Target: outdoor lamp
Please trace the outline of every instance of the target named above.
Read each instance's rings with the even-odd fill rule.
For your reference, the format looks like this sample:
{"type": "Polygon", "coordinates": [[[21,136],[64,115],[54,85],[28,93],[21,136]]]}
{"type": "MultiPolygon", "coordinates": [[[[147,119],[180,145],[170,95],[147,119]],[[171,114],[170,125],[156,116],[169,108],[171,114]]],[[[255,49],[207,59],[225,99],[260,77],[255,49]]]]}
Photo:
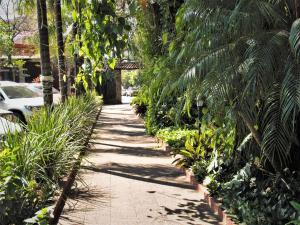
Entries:
{"type": "Polygon", "coordinates": [[[198,133],[200,136],[200,126],[201,128],[200,120],[201,114],[200,110],[202,109],[200,109],[204,104],[203,100],[199,97],[201,96],[197,96],[196,102],[197,106],[198,114],[198,133]]]}
{"type": "Polygon", "coordinates": [[[196,100],[197,108],[199,108],[203,106],[204,104],[203,100],[198,96],[196,100]]]}

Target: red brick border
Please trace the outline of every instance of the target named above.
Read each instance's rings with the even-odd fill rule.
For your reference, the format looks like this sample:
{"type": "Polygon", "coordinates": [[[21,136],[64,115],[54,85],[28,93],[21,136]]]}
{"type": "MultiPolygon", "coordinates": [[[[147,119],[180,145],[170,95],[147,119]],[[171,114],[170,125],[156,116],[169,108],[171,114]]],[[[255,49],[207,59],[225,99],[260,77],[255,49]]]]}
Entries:
{"type": "Polygon", "coordinates": [[[157,144],[165,151],[169,153],[171,153],[172,149],[171,145],[170,147],[169,144],[166,143],[162,140],[156,137],[155,137],[157,144]]]}
{"type": "MultiPolygon", "coordinates": [[[[233,222],[231,218],[227,215],[225,211],[222,210],[221,205],[221,204],[217,202],[217,200],[210,196],[208,189],[202,184],[198,183],[193,173],[190,169],[179,168],[185,175],[187,180],[194,186],[195,190],[203,195],[205,200],[211,209],[222,221],[223,225],[237,225],[237,224],[233,222]]],[[[172,147],[160,139],[156,137],[157,142],[165,151],[170,152],[172,151],[172,147]]]]}
{"type": "Polygon", "coordinates": [[[186,178],[194,187],[196,191],[204,195],[204,200],[205,200],[211,209],[215,214],[219,216],[219,217],[222,221],[223,225],[237,225],[237,224],[233,222],[231,218],[222,210],[221,205],[215,198],[211,197],[208,190],[203,184],[199,184],[196,180],[191,170],[186,169],[185,172],[186,178]]]}

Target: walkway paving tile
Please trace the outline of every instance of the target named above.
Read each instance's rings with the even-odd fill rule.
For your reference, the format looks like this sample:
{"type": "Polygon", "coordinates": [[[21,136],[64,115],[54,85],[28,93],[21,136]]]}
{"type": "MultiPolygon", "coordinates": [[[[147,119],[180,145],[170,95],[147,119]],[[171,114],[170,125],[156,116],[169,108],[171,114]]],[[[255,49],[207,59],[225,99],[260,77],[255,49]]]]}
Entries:
{"type": "Polygon", "coordinates": [[[216,216],[210,210],[200,194],[195,192],[179,170],[172,165],[173,159],[160,149],[154,139],[146,134],[142,121],[134,113],[128,104],[112,105],[104,106],[99,120],[97,124],[91,141],[91,148],[82,164],[78,179],[77,185],[74,189],[71,197],[67,202],[59,223],[63,225],[177,225],[216,225],[221,224],[216,216]]]}

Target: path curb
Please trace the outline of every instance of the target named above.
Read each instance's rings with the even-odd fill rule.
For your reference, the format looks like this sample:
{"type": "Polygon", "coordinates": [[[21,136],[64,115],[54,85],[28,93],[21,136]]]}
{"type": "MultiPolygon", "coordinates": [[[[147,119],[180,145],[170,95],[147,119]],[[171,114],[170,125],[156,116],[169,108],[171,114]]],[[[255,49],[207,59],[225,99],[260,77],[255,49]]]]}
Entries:
{"type": "Polygon", "coordinates": [[[223,225],[238,225],[232,221],[232,220],[226,213],[222,208],[221,205],[214,197],[210,196],[210,194],[206,186],[197,182],[195,177],[193,173],[190,169],[185,169],[185,174],[186,178],[194,187],[197,192],[201,193],[204,197],[205,202],[209,205],[210,209],[217,215],[219,216],[219,217],[222,221],[223,225]]]}
{"type": "MultiPolygon", "coordinates": [[[[187,181],[191,184],[192,184],[195,190],[204,196],[204,200],[208,205],[213,212],[222,220],[223,225],[237,225],[237,224],[233,222],[231,218],[228,216],[224,210],[223,211],[221,205],[214,197],[210,196],[210,195],[209,191],[205,185],[199,183],[196,179],[191,169],[179,168],[185,175],[187,181]]],[[[170,153],[172,152],[172,147],[170,146],[162,140],[156,137],[155,137],[158,144],[162,146],[164,150],[170,153]]]]}
{"type": "Polygon", "coordinates": [[[101,113],[102,107],[102,105],[101,105],[96,116],[95,120],[90,129],[90,131],[86,138],[84,145],[85,146],[80,152],[73,166],[71,171],[67,178],[66,182],[58,199],[56,202],[55,207],[53,213],[53,218],[50,218],[49,223],[49,224],[54,225],[58,224],[60,216],[62,212],[64,207],[70,191],[76,178],[78,171],[80,168],[81,163],[82,159],[86,152],[87,147],[93,131],[101,113]]]}
{"type": "Polygon", "coordinates": [[[166,153],[170,153],[172,152],[172,148],[169,144],[165,142],[161,139],[155,136],[155,139],[157,143],[163,150],[164,151],[168,152],[166,153]]]}

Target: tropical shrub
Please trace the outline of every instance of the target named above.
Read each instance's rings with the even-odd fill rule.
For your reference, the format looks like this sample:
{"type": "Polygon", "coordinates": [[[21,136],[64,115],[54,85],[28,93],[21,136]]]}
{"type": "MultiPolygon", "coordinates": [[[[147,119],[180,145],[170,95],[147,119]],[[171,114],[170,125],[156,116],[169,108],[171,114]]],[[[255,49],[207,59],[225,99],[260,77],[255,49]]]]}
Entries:
{"type": "Polygon", "coordinates": [[[200,160],[198,161],[197,161],[193,164],[191,168],[196,180],[199,182],[202,182],[208,174],[207,169],[207,162],[204,160],[200,160]]]}
{"type": "Polygon", "coordinates": [[[228,211],[233,213],[241,220],[247,224],[261,224],[265,225],[270,224],[285,224],[291,219],[295,219],[296,215],[295,211],[289,202],[295,200],[295,196],[299,196],[299,174],[285,170],[285,176],[278,175],[268,176],[263,171],[259,170],[255,164],[247,163],[242,169],[237,172],[231,180],[224,184],[222,184],[222,189],[221,193],[223,205],[227,208],[228,211]],[[283,177],[290,177],[289,179],[283,177]]]}
{"type": "MultiPolygon", "coordinates": [[[[194,130],[186,131],[182,134],[187,134],[187,140],[185,143],[185,149],[181,150],[178,154],[184,155],[182,160],[186,160],[186,158],[193,158],[192,163],[188,163],[190,168],[197,160],[198,154],[201,153],[202,157],[206,160],[208,172],[213,172],[218,170],[222,165],[226,163],[226,159],[232,157],[235,140],[235,129],[231,126],[233,126],[231,119],[227,119],[227,123],[220,123],[217,118],[212,118],[209,113],[203,115],[201,122],[201,126],[199,131],[194,130]]],[[[181,136],[182,139],[185,136],[181,136]]],[[[186,163],[183,164],[186,166],[186,163]]]]}
{"type": "Polygon", "coordinates": [[[206,151],[206,149],[204,145],[202,145],[201,138],[202,137],[198,134],[193,135],[195,136],[191,136],[187,137],[187,139],[185,143],[185,148],[180,150],[178,154],[181,156],[174,160],[173,163],[174,163],[178,166],[184,168],[188,168],[192,167],[195,163],[203,160],[207,157],[208,151],[206,151]]]}
{"type": "Polygon", "coordinates": [[[171,146],[174,151],[184,147],[188,137],[196,135],[199,132],[196,130],[192,130],[176,128],[169,127],[167,128],[157,130],[156,137],[162,140],[166,143],[171,146]]]}
{"type": "Polygon", "coordinates": [[[145,117],[147,109],[148,103],[147,99],[143,93],[143,90],[141,90],[137,93],[139,94],[133,98],[130,104],[132,105],[136,113],[137,114],[143,117],[145,117]]]}

